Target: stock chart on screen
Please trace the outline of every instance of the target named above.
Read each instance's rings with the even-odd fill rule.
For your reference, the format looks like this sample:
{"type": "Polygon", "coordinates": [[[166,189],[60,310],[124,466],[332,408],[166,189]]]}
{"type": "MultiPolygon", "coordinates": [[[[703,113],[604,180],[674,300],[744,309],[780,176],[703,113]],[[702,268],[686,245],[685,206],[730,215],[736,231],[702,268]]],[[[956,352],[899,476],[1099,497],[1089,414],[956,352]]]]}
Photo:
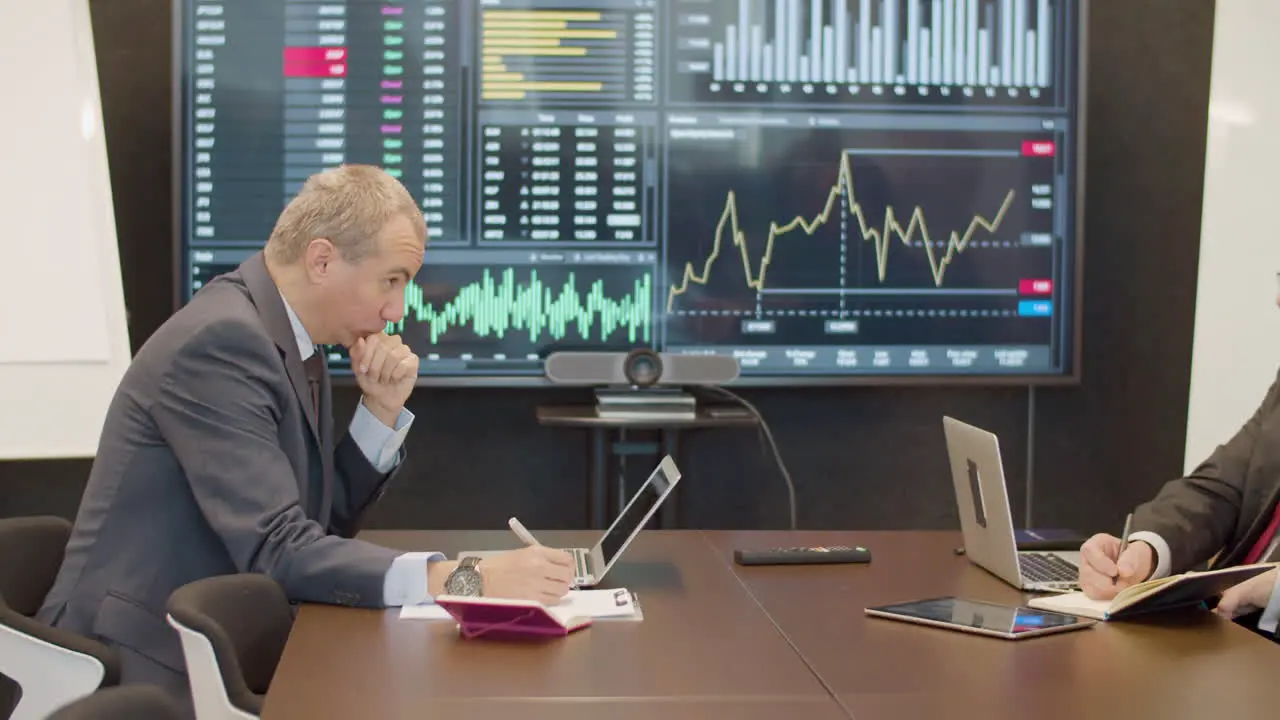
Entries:
{"type": "MultiPolygon", "coordinates": [[[[1077,0],[268,0],[254,3],[177,0],[180,301],[262,249],[279,213],[311,174],[347,163],[376,164],[401,181],[420,203],[430,238],[423,266],[405,292],[403,314],[387,325],[420,355],[423,382],[520,384],[541,379],[543,358],[557,350],[624,351],[641,346],[678,354],[723,354],[739,360],[742,384],[872,382],[888,379],[1054,381],[1077,376],[1080,221],[1081,9],[1077,0]]],[[[342,347],[328,349],[332,367],[341,375],[348,364],[342,347]]]]}

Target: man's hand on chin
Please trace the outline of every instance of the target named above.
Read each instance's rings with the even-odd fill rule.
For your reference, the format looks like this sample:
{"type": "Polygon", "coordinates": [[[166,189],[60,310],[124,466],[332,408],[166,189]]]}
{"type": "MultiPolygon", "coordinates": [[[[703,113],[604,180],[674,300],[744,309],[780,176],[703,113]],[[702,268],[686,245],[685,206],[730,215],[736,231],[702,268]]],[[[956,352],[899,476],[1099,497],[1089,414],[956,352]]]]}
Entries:
{"type": "Polygon", "coordinates": [[[419,357],[397,336],[390,336],[385,333],[377,333],[358,339],[349,349],[353,371],[367,409],[384,424],[393,428],[406,401],[414,388],[418,373],[419,357]]]}

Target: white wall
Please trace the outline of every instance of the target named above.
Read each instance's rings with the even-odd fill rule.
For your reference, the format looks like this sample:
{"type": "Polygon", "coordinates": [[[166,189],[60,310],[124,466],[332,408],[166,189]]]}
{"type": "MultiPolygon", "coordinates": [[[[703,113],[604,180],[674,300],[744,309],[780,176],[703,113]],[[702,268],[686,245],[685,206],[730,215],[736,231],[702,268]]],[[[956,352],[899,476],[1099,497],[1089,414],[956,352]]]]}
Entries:
{"type": "Polygon", "coordinates": [[[1199,270],[1185,461],[1188,471],[1236,431],[1258,405],[1280,366],[1280,311],[1276,306],[1280,265],[1280,227],[1273,221],[1280,204],[1280,47],[1274,36],[1280,25],[1280,3],[1275,0],[1217,0],[1199,270]]]}
{"type": "Polygon", "coordinates": [[[107,403],[130,357],[93,44],[86,0],[0,0],[0,183],[0,375],[0,459],[93,456],[107,403]]]}

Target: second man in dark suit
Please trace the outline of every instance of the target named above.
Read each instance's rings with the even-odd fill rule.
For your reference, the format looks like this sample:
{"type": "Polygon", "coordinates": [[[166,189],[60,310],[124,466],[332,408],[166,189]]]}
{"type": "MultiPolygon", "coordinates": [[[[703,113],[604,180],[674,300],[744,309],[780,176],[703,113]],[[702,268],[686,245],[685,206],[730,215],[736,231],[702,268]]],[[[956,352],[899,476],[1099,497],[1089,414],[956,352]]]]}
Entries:
{"type": "MultiPolygon", "coordinates": [[[[1110,599],[1122,589],[1142,581],[1199,568],[1210,562],[1216,567],[1280,560],[1280,377],[1276,378],[1258,409],[1239,431],[1187,476],[1168,482],[1154,498],[1135,509],[1129,547],[1120,555],[1120,539],[1107,534],[1094,535],[1081,548],[1080,582],[1086,595],[1095,599],[1110,599]]],[[[1272,570],[1226,591],[1217,606],[1217,612],[1228,617],[1248,616],[1249,625],[1275,638],[1280,624],[1280,571],[1272,570]]]]}

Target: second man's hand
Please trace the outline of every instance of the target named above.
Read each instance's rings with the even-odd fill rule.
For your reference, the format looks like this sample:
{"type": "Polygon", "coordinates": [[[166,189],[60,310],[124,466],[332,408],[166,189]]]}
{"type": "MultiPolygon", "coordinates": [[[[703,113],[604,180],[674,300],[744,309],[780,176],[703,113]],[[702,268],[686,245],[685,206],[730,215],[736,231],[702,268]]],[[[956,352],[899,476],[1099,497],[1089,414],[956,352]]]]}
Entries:
{"type": "Polygon", "coordinates": [[[1225,591],[1215,609],[1215,613],[1230,619],[1258,610],[1264,610],[1271,602],[1279,571],[1271,570],[1232,587],[1225,591]]]}
{"type": "Polygon", "coordinates": [[[1149,577],[1155,565],[1154,551],[1147,542],[1137,541],[1129,543],[1123,554],[1120,553],[1121,539],[1105,533],[1095,535],[1085,542],[1081,548],[1079,582],[1084,595],[1095,600],[1111,600],[1119,591],[1143,581],[1149,577]]]}
{"type": "Polygon", "coordinates": [[[419,368],[419,357],[397,336],[390,336],[384,333],[377,333],[359,339],[349,349],[353,371],[367,409],[384,424],[394,428],[403,407],[414,388],[419,368]]]}

